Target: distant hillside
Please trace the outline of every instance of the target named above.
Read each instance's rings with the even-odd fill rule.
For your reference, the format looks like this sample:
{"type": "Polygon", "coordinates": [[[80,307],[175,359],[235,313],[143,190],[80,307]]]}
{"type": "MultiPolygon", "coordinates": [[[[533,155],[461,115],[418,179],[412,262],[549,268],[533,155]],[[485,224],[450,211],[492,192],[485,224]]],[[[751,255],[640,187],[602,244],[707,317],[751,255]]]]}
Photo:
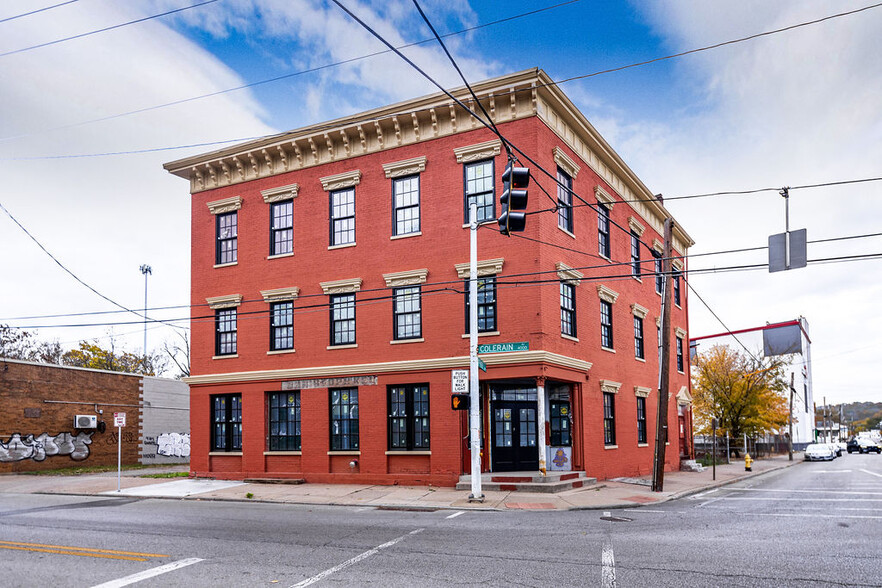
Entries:
{"type": "MultiPolygon", "coordinates": [[[[843,421],[855,432],[865,430],[882,428],[882,402],[855,402],[853,403],[846,403],[841,405],[842,409],[843,421]]],[[[828,409],[828,422],[832,418],[833,422],[839,423],[840,405],[831,405],[828,409]]],[[[818,406],[816,412],[816,420],[819,424],[823,419],[822,407],[818,406]]]]}

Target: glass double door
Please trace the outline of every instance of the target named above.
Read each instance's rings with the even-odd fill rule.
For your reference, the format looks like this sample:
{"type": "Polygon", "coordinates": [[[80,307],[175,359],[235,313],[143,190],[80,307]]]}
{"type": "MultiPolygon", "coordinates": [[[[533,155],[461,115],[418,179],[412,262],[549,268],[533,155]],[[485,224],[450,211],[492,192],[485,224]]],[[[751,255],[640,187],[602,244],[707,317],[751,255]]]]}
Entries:
{"type": "Polygon", "coordinates": [[[537,405],[535,388],[492,390],[491,398],[492,420],[492,471],[498,472],[511,471],[529,471],[538,470],[539,465],[537,427],[537,405]]]}

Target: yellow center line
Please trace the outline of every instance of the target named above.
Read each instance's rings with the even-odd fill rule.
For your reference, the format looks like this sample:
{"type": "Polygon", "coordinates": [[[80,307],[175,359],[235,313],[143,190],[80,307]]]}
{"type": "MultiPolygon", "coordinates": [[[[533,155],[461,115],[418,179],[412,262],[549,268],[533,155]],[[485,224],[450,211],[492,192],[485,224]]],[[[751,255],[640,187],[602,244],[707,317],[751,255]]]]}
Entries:
{"type": "Polygon", "coordinates": [[[0,547],[9,546],[18,546],[44,548],[58,549],[68,551],[82,551],[86,552],[132,556],[145,557],[151,557],[162,558],[169,557],[168,555],[112,550],[107,550],[90,548],[75,546],[68,546],[45,544],[18,542],[0,541],[0,547]]]}
{"type": "Polygon", "coordinates": [[[148,561],[148,558],[142,557],[136,557],[98,553],[92,553],[80,551],[69,551],[58,549],[54,549],[31,547],[8,545],[0,545],[0,549],[20,550],[25,551],[51,553],[89,557],[113,559],[137,561],[148,561]]]}

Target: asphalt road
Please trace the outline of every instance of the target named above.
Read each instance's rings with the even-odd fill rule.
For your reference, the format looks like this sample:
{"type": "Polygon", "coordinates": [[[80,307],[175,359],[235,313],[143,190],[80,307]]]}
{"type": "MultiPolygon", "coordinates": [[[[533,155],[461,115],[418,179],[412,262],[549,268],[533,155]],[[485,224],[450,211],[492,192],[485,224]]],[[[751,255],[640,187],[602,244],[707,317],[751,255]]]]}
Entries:
{"type": "Polygon", "coordinates": [[[882,586],[882,456],[854,454],[829,462],[808,463],[663,505],[615,511],[412,512],[342,507],[313,507],[276,504],[0,494],[0,585],[5,586],[299,586],[678,586],[882,586]]]}

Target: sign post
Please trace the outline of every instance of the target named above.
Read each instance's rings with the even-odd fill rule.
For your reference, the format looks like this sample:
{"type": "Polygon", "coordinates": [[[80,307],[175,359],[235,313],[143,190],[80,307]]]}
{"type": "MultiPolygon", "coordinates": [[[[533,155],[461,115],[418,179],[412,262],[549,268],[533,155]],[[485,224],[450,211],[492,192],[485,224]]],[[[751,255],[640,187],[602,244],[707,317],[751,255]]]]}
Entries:
{"type": "Polygon", "coordinates": [[[118,429],[118,485],[117,492],[121,492],[121,453],[122,433],[122,429],[126,424],[126,412],[114,412],[114,424],[118,429]]]}

